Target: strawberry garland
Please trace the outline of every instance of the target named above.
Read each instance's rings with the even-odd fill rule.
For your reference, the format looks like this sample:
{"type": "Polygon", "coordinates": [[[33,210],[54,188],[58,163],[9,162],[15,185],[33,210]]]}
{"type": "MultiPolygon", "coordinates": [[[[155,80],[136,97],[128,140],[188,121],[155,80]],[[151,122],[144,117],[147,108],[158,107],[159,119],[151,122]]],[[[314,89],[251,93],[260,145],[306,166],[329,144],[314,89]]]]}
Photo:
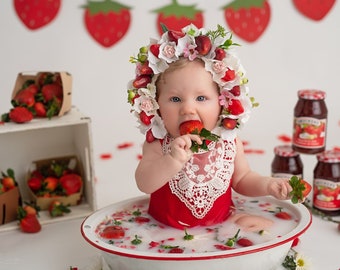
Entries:
{"type": "Polygon", "coordinates": [[[225,140],[231,140],[235,138],[237,129],[241,128],[248,120],[252,108],[258,105],[253,98],[249,96],[249,90],[247,86],[248,80],[245,76],[245,72],[238,58],[233,52],[231,47],[240,46],[232,41],[232,35],[225,30],[221,25],[217,25],[217,30],[207,30],[203,28],[199,29],[192,24],[185,27],[180,31],[167,30],[166,26],[162,25],[164,33],[159,40],[152,39],[149,45],[141,47],[136,57],[134,56],[130,57],[130,62],[136,65],[136,77],[128,83],[128,101],[132,107],[130,112],[133,112],[137,119],[141,133],[145,135],[147,142],[152,142],[156,139],[163,139],[167,133],[162,119],[157,112],[159,108],[156,97],[156,83],[158,76],[168,68],[170,64],[182,58],[186,58],[192,62],[196,59],[200,59],[204,62],[206,70],[211,73],[214,81],[219,87],[220,94],[219,98],[219,102],[222,108],[220,117],[216,127],[211,132],[225,140]]]}

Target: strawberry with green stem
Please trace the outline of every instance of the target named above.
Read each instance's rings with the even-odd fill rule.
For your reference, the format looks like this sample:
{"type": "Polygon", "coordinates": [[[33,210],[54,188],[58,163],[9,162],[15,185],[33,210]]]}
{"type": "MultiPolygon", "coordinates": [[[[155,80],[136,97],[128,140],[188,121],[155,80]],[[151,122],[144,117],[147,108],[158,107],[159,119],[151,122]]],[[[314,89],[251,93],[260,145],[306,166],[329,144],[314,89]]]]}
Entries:
{"type": "Polygon", "coordinates": [[[239,246],[246,247],[254,245],[254,244],[250,239],[243,237],[241,237],[239,236],[240,230],[239,228],[238,230],[234,236],[230,238],[226,241],[225,246],[227,246],[227,248],[220,247],[219,245],[215,246],[216,248],[226,250],[230,248],[234,248],[234,247],[237,243],[239,246]]]}
{"type": "Polygon", "coordinates": [[[80,192],[83,183],[80,175],[75,173],[68,173],[59,178],[59,183],[60,185],[67,196],[76,193],[80,192]]]}
{"type": "Polygon", "coordinates": [[[163,29],[161,25],[162,24],[166,25],[169,29],[176,31],[180,31],[184,27],[190,24],[194,24],[198,28],[202,28],[204,19],[203,20],[203,15],[202,11],[196,8],[196,5],[184,5],[178,4],[177,0],[172,0],[173,3],[151,11],[158,14],[157,19],[157,28],[159,35],[163,35],[163,29]]]}
{"type": "Polygon", "coordinates": [[[37,203],[32,201],[30,202],[25,201],[24,204],[23,208],[29,216],[30,214],[33,215],[37,215],[39,218],[39,213],[41,209],[37,204],[37,203]]]}
{"type": "Polygon", "coordinates": [[[17,185],[17,181],[16,183],[15,177],[14,170],[9,168],[6,172],[7,173],[1,172],[2,177],[1,181],[0,181],[2,185],[4,190],[10,190],[16,187],[17,185]]]}
{"type": "Polygon", "coordinates": [[[55,177],[51,176],[49,176],[45,178],[44,179],[42,182],[42,187],[44,191],[53,192],[55,191],[59,183],[59,179],[55,177]]]}
{"type": "Polygon", "coordinates": [[[51,72],[43,72],[39,74],[36,80],[37,85],[38,85],[41,89],[44,85],[53,83],[55,80],[55,74],[51,72]]]}
{"type": "Polygon", "coordinates": [[[204,150],[208,150],[207,141],[218,141],[219,137],[219,136],[204,128],[202,122],[198,120],[190,120],[184,122],[180,124],[179,131],[180,129],[180,135],[190,134],[194,134],[199,135],[201,138],[205,138],[200,146],[196,141],[192,141],[191,151],[195,153],[200,149],[204,150]]]}
{"type": "Polygon", "coordinates": [[[231,130],[238,127],[239,123],[238,125],[237,119],[234,119],[226,117],[227,118],[224,118],[221,122],[221,126],[228,130],[231,130]]]}
{"type": "Polygon", "coordinates": [[[87,30],[92,37],[100,44],[105,47],[110,47],[116,43],[124,37],[127,32],[129,28],[131,19],[130,16],[130,7],[111,0],[105,0],[101,1],[87,1],[87,4],[82,7],[85,8],[84,19],[85,25],[87,30]]]}
{"type": "Polygon", "coordinates": [[[41,189],[43,185],[43,178],[32,175],[31,176],[27,181],[27,184],[30,189],[35,193],[39,192],[41,189]]]}
{"type": "Polygon", "coordinates": [[[36,102],[34,105],[34,115],[37,117],[46,117],[47,115],[46,109],[44,104],[41,102],[36,102]]]}
{"type": "Polygon", "coordinates": [[[310,184],[304,180],[295,175],[291,177],[289,183],[291,185],[292,189],[291,193],[290,191],[291,201],[294,205],[295,204],[299,202],[303,202],[310,192],[312,188],[310,184]]]}
{"type": "Polygon", "coordinates": [[[51,217],[57,217],[62,216],[66,213],[70,213],[71,211],[69,207],[69,205],[65,205],[61,202],[57,200],[54,201],[53,200],[49,206],[48,211],[51,217]]]}
{"type": "Polygon", "coordinates": [[[50,84],[45,84],[41,89],[42,96],[45,103],[49,102],[50,101],[54,99],[52,98],[57,98],[62,99],[63,97],[63,90],[62,86],[56,83],[48,83],[50,84]]]}
{"type": "Polygon", "coordinates": [[[21,90],[17,92],[11,102],[13,106],[13,107],[20,106],[33,107],[35,103],[35,93],[32,91],[31,90],[32,87],[28,87],[26,88],[21,90]]]}
{"type": "Polygon", "coordinates": [[[20,123],[24,123],[29,122],[33,119],[33,114],[28,108],[19,106],[19,107],[12,108],[8,114],[3,114],[2,116],[2,120],[6,122],[12,121],[13,122],[22,124],[20,123]]]}
{"type": "Polygon", "coordinates": [[[37,217],[37,213],[30,208],[23,209],[25,208],[21,206],[19,206],[17,211],[17,215],[19,222],[19,226],[22,231],[28,233],[36,233],[40,231],[41,229],[41,225],[37,217]],[[29,210],[29,211],[26,210],[30,209],[29,210]]]}

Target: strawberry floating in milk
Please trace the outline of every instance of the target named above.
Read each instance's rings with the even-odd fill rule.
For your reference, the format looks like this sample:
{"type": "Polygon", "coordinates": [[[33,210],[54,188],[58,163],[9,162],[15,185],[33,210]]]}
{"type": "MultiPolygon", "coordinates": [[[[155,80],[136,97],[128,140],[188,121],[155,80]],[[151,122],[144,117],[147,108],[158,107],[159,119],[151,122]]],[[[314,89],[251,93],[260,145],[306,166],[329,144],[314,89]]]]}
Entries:
{"type": "Polygon", "coordinates": [[[234,194],[233,199],[235,203],[236,214],[250,213],[259,215],[274,222],[273,226],[266,230],[254,231],[245,231],[234,223],[228,221],[210,226],[201,226],[193,228],[185,228],[181,230],[167,226],[157,221],[147,213],[149,199],[143,196],[131,199],[108,206],[94,213],[85,219],[81,228],[82,235],[87,242],[98,249],[112,269],[126,269],[130,270],[139,269],[145,270],[154,269],[176,269],[180,270],[191,269],[194,264],[196,269],[248,269],[250,263],[252,269],[258,270],[267,269],[276,269],[282,262],[292,244],[311,224],[311,216],[308,209],[301,204],[293,204],[267,197],[251,198],[241,196],[234,194]],[[287,218],[283,219],[278,213],[284,213],[287,218]]]}

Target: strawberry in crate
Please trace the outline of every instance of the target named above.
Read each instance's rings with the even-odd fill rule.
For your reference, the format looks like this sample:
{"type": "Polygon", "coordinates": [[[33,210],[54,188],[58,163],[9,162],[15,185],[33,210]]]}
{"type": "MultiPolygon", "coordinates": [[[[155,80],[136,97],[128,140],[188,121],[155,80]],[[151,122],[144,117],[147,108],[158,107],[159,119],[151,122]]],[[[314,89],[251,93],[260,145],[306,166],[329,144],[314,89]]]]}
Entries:
{"type": "Polygon", "coordinates": [[[17,180],[16,182],[15,174],[13,169],[10,168],[5,171],[2,171],[0,174],[0,225],[16,220],[16,212],[17,208],[21,202],[21,197],[17,180]]]}
{"type": "Polygon", "coordinates": [[[29,122],[34,118],[46,118],[50,119],[54,116],[58,115],[62,106],[64,98],[63,82],[61,78],[60,72],[41,72],[36,74],[36,76],[27,76],[20,74],[18,77],[11,101],[12,107],[8,112],[1,115],[1,121],[6,122],[24,123],[29,122]]]}
{"type": "Polygon", "coordinates": [[[42,165],[39,161],[36,168],[31,172],[27,181],[28,186],[33,193],[33,197],[37,202],[37,203],[43,210],[47,210],[53,200],[58,199],[62,204],[69,205],[75,205],[79,202],[81,195],[83,183],[81,175],[76,168],[71,168],[70,164],[73,159],[66,158],[64,159],[55,159],[43,161],[42,165]]]}
{"type": "Polygon", "coordinates": [[[14,172],[13,170],[9,168],[5,174],[5,172],[1,172],[0,185],[0,194],[1,194],[10,190],[13,189],[18,186],[17,181],[16,183],[14,172]]]}
{"type": "Polygon", "coordinates": [[[65,205],[59,201],[58,200],[54,200],[49,206],[48,211],[50,215],[52,218],[62,216],[66,213],[70,213],[72,211],[69,209],[69,205],[65,205]]]}

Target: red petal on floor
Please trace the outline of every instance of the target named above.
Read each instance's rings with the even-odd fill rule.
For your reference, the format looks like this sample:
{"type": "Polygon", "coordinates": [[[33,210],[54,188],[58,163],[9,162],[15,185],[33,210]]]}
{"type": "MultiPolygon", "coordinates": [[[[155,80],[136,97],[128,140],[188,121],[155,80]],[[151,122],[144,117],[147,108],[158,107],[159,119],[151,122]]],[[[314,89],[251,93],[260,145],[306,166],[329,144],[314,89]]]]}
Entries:
{"type": "Polygon", "coordinates": [[[242,141],[243,146],[249,145],[249,142],[247,141],[242,141]]]}
{"type": "Polygon", "coordinates": [[[249,154],[264,154],[265,152],[264,150],[258,149],[244,149],[244,153],[249,154]]]}
{"type": "Polygon", "coordinates": [[[110,153],[104,153],[100,155],[100,159],[104,160],[111,159],[112,158],[112,154],[110,153]]]}
{"type": "Polygon", "coordinates": [[[336,151],[340,151],[340,146],[337,146],[333,147],[333,150],[336,151]]]}
{"type": "Polygon", "coordinates": [[[291,142],[292,141],[291,136],[285,135],[286,134],[282,134],[278,136],[278,139],[283,142],[291,142]]]}
{"type": "Polygon", "coordinates": [[[123,149],[132,147],[134,144],[131,142],[127,142],[119,144],[117,146],[118,149],[123,149]]]}

